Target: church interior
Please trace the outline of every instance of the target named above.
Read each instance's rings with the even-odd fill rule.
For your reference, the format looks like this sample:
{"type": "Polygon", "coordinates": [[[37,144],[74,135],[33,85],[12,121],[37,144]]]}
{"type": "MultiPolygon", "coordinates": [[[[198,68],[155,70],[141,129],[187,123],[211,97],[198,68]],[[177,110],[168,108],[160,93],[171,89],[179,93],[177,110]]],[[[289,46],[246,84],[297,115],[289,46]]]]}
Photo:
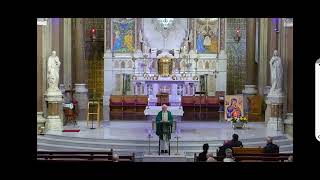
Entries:
{"type": "Polygon", "coordinates": [[[198,161],[217,162],[290,162],[293,158],[293,18],[37,18],[37,159],[44,161],[97,161],[116,162],[120,161],[149,162],[194,162],[198,161]],[[267,152],[269,147],[278,147],[271,152],[267,152]],[[205,160],[200,159],[205,151],[205,160]]]}

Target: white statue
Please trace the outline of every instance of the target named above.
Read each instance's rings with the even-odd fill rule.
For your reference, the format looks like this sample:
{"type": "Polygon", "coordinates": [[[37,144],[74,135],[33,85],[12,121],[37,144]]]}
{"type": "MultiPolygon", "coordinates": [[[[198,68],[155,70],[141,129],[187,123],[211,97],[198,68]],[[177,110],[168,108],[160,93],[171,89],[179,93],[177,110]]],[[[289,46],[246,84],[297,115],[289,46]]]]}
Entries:
{"type": "Polygon", "coordinates": [[[273,56],[270,61],[271,77],[271,82],[272,86],[271,87],[269,95],[270,94],[277,95],[281,95],[282,91],[283,72],[283,69],[281,60],[279,56],[278,55],[278,51],[276,50],[274,50],[274,52],[273,56]]]}
{"type": "Polygon", "coordinates": [[[145,42],[143,48],[143,53],[145,54],[149,54],[149,48],[145,42]]]}
{"type": "Polygon", "coordinates": [[[59,91],[58,85],[59,81],[59,72],[60,64],[61,64],[58,57],[56,55],[56,51],[52,51],[52,55],[48,58],[47,80],[48,82],[48,91],[59,91]]]}
{"type": "Polygon", "coordinates": [[[185,39],[182,51],[183,51],[184,54],[187,54],[189,50],[189,46],[188,41],[189,40],[185,39]]]}

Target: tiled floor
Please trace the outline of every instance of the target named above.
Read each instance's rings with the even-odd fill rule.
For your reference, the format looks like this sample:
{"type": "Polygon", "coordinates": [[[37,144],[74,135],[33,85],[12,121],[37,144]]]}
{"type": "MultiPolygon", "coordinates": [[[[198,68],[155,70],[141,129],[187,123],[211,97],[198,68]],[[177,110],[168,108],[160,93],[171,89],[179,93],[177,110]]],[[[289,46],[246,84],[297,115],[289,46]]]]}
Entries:
{"type": "MultiPolygon", "coordinates": [[[[180,131],[181,140],[195,141],[210,140],[221,140],[230,139],[234,133],[237,133],[241,139],[262,138],[268,136],[278,136],[283,135],[280,131],[276,131],[270,130],[266,128],[265,123],[257,122],[252,122],[248,123],[247,128],[243,129],[232,129],[230,122],[212,122],[189,121],[185,122],[179,122],[177,126],[178,131],[180,131]]],[[[85,121],[78,121],[78,126],[68,125],[64,126],[64,129],[75,129],[80,128],[80,132],[47,132],[47,134],[53,134],[65,136],[80,137],[87,138],[108,139],[131,140],[145,140],[148,135],[148,133],[151,129],[151,122],[145,121],[134,121],[105,121],[101,123],[101,127],[99,129],[96,123],[92,124],[97,129],[90,129],[91,123],[87,126],[85,121]]],[[[152,139],[159,139],[154,133],[152,139]]]]}

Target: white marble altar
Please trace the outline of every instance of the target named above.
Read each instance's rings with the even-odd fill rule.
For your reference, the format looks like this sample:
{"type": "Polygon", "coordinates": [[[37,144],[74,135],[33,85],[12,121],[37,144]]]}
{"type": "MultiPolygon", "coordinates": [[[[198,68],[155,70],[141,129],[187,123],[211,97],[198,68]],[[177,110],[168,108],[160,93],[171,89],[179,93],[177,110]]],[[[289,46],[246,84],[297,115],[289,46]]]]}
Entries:
{"type": "MultiPolygon", "coordinates": [[[[145,115],[150,115],[155,116],[162,110],[162,106],[150,106],[146,107],[146,108],[144,112],[145,115]]],[[[172,106],[168,106],[168,109],[167,110],[171,112],[173,116],[183,116],[183,114],[184,112],[182,107],[172,106]]]]}

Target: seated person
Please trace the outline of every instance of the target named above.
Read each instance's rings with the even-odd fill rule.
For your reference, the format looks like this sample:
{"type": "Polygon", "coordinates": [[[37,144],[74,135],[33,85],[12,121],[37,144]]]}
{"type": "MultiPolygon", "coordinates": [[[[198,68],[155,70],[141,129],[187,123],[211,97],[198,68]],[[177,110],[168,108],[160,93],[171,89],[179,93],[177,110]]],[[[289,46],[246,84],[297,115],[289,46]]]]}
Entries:
{"type": "Polygon", "coordinates": [[[207,159],[207,155],[209,147],[209,146],[207,143],[203,145],[203,152],[200,153],[198,157],[198,161],[206,161],[207,159]]]}
{"type": "Polygon", "coordinates": [[[239,136],[237,134],[233,134],[232,139],[228,144],[229,146],[229,148],[236,147],[243,147],[242,142],[238,140],[239,136]]]}
{"type": "Polygon", "coordinates": [[[264,148],[264,153],[279,153],[279,146],[275,144],[273,144],[273,140],[272,137],[267,137],[267,143],[265,147],[264,148]]]}
{"type": "Polygon", "coordinates": [[[217,152],[217,156],[220,157],[225,158],[226,154],[225,156],[225,151],[227,148],[231,148],[229,145],[229,141],[224,141],[224,144],[221,146],[219,148],[217,152]]]}
{"type": "Polygon", "coordinates": [[[235,161],[232,154],[232,150],[229,148],[227,148],[225,152],[226,156],[223,160],[223,162],[235,162],[235,161]]]}
{"type": "Polygon", "coordinates": [[[217,162],[217,161],[215,158],[214,160],[213,153],[209,153],[207,154],[207,158],[206,162],[217,162]]]}

